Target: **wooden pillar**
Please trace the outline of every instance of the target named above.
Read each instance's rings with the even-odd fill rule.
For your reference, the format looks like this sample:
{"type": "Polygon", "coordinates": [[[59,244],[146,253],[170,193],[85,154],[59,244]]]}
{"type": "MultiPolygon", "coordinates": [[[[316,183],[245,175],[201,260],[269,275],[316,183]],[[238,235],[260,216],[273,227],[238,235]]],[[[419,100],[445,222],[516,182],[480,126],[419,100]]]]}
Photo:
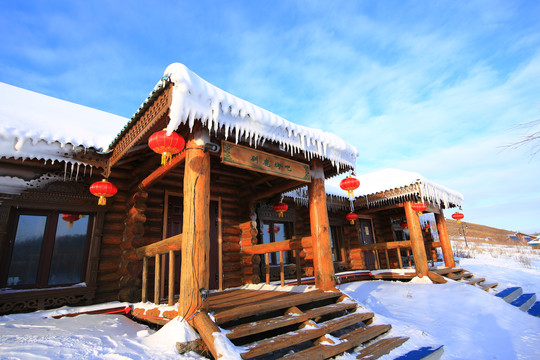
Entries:
{"type": "Polygon", "coordinates": [[[404,205],[409,231],[411,242],[411,246],[415,263],[416,273],[420,275],[427,275],[429,267],[428,266],[427,259],[421,226],[418,215],[412,208],[412,202],[406,201],[404,205]]]}
{"type": "Polygon", "coordinates": [[[442,208],[440,214],[435,214],[435,218],[443,255],[445,266],[450,267],[455,267],[455,262],[452,250],[445,219],[442,208]]]}
{"type": "Polygon", "coordinates": [[[210,220],[209,215],[210,191],[210,160],[209,153],[204,151],[204,144],[209,140],[207,135],[196,125],[189,137],[186,146],[186,155],[184,175],[184,204],[183,225],[182,258],[180,284],[179,315],[188,320],[196,310],[203,308],[200,290],[209,288],[209,252],[210,248],[209,227],[210,220]]]}
{"type": "Polygon", "coordinates": [[[330,228],[327,209],[326,196],[324,182],[324,174],[322,161],[316,158],[311,161],[311,174],[312,178],[311,182],[308,186],[309,192],[309,204],[312,244],[313,244],[313,257],[315,281],[316,287],[324,291],[335,289],[334,268],[332,258],[332,253],[330,233],[330,228]]]}

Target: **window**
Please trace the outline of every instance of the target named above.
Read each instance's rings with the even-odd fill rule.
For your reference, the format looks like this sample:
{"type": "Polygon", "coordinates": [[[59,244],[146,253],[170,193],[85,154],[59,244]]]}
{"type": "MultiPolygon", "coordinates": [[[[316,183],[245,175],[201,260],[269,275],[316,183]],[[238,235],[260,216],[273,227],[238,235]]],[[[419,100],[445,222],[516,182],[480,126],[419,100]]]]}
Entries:
{"type": "Polygon", "coordinates": [[[56,211],[48,212],[27,212],[21,211],[16,214],[11,235],[10,248],[7,253],[11,255],[6,260],[7,267],[0,279],[0,283],[4,286],[19,288],[41,288],[75,284],[83,281],[85,274],[89,244],[89,235],[93,220],[92,215],[69,214],[56,211]]]}
{"type": "MultiPolygon", "coordinates": [[[[269,221],[265,221],[262,225],[262,243],[267,243],[276,242],[284,240],[290,239],[292,234],[291,229],[292,223],[279,222],[269,221]]],[[[279,264],[279,253],[270,253],[270,264],[279,264]]],[[[284,264],[290,263],[291,255],[288,250],[284,255],[284,264]]]]}

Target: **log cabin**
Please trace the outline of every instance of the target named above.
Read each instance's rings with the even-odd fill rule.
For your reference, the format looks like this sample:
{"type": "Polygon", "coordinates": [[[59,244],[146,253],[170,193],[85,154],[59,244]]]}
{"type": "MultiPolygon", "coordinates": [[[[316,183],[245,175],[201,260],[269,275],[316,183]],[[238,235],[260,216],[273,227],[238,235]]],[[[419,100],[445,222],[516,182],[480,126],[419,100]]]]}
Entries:
{"type": "MultiPolygon", "coordinates": [[[[343,300],[335,284],[345,278],[335,274],[347,270],[357,270],[362,278],[372,278],[372,270],[411,267],[413,276],[428,274],[427,253],[440,246],[446,266],[454,266],[442,209],[461,205],[461,195],[418,176],[391,173],[360,176],[361,184],[375,184],[351,198],[332,189],[329,179],[354,169],[358,150],[333,134],[298,125],[232,95],[206,82],[180,63],[171,64],[148,97],[130,120],[3,84],[2,113],[0,173],[0,314],[69,305],[88,304],[119,300],[134,303],[133,316],[162,325],[177,314],[191,321],[216,359],[220,354],[213,344],[212,334],[240,318],[277,310],[276,303],[289,312],[301,304],[343,300]],[[263,306],[237,300],[248,296],[226,290],[249,284],[269,283],[276,279],[280,285],[313,283],[315,292],[297,297],[274,299],[275,294],[249,295],[258,300],[267,299],[263,306]],[[410,206],[419,201],[427,203],[435,217],[439,242],[428,243],[421,227],[421,217],[410,206]],[[345,219],[349,209],[360,217],[353,226],[345,219]],[[395,224],[406,218],[409,231],[398,231],[395,224]],[[94,190],[107,183],[107,190],[94,190]],[[165,312],[158,307],[163,304],[169,307],[165,312]],[[143,306],[151,301],[156,307],[143,306]]],[[[251,358],[275,349],[264,343],[242,358],[251,358]]],[[[327,329],[309,339],[321,339],[336,326],[327,323],[327,329]]],[[[347,340],[352,347],[365,335],[354,334],[347,340]]],[[[363,321],[353,315],[351,324],[363,321]]],[[[309,309],[313,314],[328,311],[309,309]]],[[[334,354],[340,347],[323,353],[334,354]]]]}

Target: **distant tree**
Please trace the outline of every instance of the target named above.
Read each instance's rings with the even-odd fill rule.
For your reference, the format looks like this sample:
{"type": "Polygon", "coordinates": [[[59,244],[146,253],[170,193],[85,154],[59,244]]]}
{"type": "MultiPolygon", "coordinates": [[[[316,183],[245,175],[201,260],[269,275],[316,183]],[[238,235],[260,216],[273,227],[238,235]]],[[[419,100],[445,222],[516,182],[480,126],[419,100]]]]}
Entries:
{"type": "Polygon", "coordinates": [[[540,152],[540,119],[532,121],[518,125],[517,128],[527,129],[529,131],[524,135],[518,141],[509,144],[505,146],[506,148],[513,149],[520,147],[527,144],[531,144],[531,156],[533,157],[540,152]]]}

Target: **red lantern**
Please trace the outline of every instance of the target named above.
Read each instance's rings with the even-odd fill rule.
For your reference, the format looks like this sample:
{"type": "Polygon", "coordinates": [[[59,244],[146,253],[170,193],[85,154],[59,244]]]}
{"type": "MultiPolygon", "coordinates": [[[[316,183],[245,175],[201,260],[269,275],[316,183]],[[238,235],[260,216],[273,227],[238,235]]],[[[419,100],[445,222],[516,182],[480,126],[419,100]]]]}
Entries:
{"type": "Polygon", "coordinates": [[[423,203],[419,202],[412,204],[412,210],[418,212],[418,216],[422,216],[423,214],[421,213],[427,209],[427,205],[423,203]]]}
{"type": "Polygon", "coordinates": [[[402,228],[406,230],[408,227],[408,226],[407,222],[403,221],[405,222],[401,222],[400,225],[402,228]]]}
{"type": "Polygon", "coordinates": [[[351,225],[354,225],[354,222],[357,218],[358,220],[358,215],[352,212],[346,215],[346,219],[350,222],[351,225]]]}
{"type": "Polygon", "coordinates": [[[427,222],[424,226],[425,231],[428,232],[429,232],[430,226],[429,222],[428,224],[427,222]]]}
{"type": "Polygon", "coordinates": [[[169,165],[172,160],[172,154],[178,153],[184,149],[185,142],[183,138],[175,132],[172,132],[171,135],[167,136],[166,130],[162,130],[155,133],[151,135],[148,141],[149,146],[154,152],[162,154],[161,165],[169,165]]]}
{"type": "Polygon", "coordinates": [[[340,188],[346,191],[348,191],[348,195],[351,199],[352,198],[354,197],[354,193],[353,191],[357,189],[360,185],[360,181],[357,179],[349,175],[348,177],[340,181],[340,188]]]}
{"type": "Polygon", "coordinates": [[[73,226],[73,222],[78,220],[82,217],[81,216],[80,214],[63,214],[62,217],[63,220],[67,222],[68,222],[68,228],[70,228],[73,226]]]}
{"type": "Polygon", "coordinates": [[[454,219],[457,220],[457,224],[458,222],[459,224],[464,217],[464,214],[460,213],[461,212],[457,212],[452,215],[453,220],[454,219]]]}
{"type": "MultiPolygon", "coordinates": [[[[274,229],[274,233],[278,233],[280,229],[277,225],[272,229],[274,229]]],[[[267,230],[267,231],[269,234],[271,230],[270,226],[267,230]]]]}
{"type": "Polygon", "coordinates": [[[101,182],[97,182],[93,183],[90,187],[90,192],[94,195],[99,197],[98,205],[106,205],[106,197],[114,196],[117,192],[117,187],[105,179],[104,178],[101,182]]]}
{"type": "Polygon", "coordinates": [[[287,204],[280,201],[280,202],[276,204],[273,206],[273,210],[279,214],[279,217],[283,217],[283,213],[288,210],[288,206],[287,204]]]}

